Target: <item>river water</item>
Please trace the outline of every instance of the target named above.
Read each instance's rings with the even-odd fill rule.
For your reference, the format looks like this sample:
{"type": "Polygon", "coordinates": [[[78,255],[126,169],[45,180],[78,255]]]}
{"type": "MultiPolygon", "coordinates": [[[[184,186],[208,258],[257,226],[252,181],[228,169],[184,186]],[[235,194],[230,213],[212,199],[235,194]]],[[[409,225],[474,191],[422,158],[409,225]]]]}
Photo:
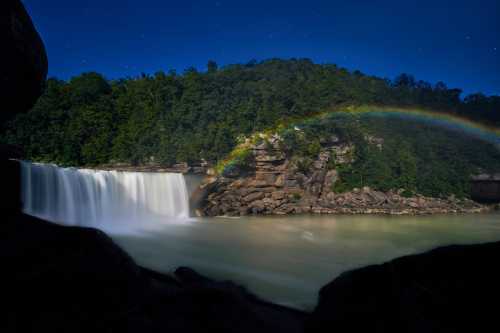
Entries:
{"type": "Polygon", "coordinates": [[[311,311],[316,303],[319,289],[344,271],[371,264],[376,264],[404,255],[418,253],[441,245],[477,243],[500,240],[500,214],[479,214],[475,215],[405,216],[308,216],[217,218],[193,219],[179,223],[164,223],[160,220],[147,223],[144,228],[136,228],[134,232],[120,233],[108,232],[140,265],[169,274],[179,266],[188,266],[212,278],[236,281],[267,300],[311,311]]]}
{"type": "Polygon", "coordinates": [[[27,213],[60,224],[100,228],[107,233],[141,265],[165,273],[170,273],[181,265],[191,267],[203,274],[216,279],[230,279],[245,286],[262,298],[278,303],[309,310],[316,304],[319,289],[344,271],[371,264],[381,263],[399,256],[421,252],[441,245],[475,243],[500,240],[500,214],[452,215],[407,217],[371,216],[294,216],[226,218],[189,218],[188,194],[197,186],[200,180],[178,174],[104,171],[58,167],[54,165],[21,162],[23,210],[27,213]]]}

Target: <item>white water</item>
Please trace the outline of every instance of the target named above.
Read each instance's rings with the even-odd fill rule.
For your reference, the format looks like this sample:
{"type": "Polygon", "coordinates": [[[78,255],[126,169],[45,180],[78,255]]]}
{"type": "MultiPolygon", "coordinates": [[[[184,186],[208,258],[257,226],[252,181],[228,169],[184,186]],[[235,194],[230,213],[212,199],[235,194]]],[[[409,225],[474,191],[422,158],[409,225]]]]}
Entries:
{"type": "Polygon", "coordinates": [[[61,168],[54,165],[22,162],[22,199],[24,212],[31,215],[62,224],[97,227],[101,229],[130,226],[135,227],[142,226],[152,220],[165,222],[186,220],[189,216],[189,202],[186,184],[182,174],[105,171],[69,168],[61,168]]]}

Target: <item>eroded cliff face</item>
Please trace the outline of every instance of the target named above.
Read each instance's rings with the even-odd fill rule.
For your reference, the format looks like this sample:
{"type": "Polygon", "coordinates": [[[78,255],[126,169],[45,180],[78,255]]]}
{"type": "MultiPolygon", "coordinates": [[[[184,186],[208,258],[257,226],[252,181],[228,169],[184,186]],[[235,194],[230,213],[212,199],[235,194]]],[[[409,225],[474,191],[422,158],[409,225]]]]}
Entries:
{"type": "MultiPolygon", "coordinates": [[[[226,215],[319,213],[326,214],[344,213],[351,214],[424,214],[470,212],[480,212],[488,208],[469,200],[461,200],[451,197],[446,199],[425,197],[421,195],[410,197],[403,196],[404,189],[382,192],[366,187],[342,193],[335,193],[335,185],[339,180],[338,167],[353,162],[356,148],[353,144],[342,140],[335,136],[321,142],[321,148],[314,161],[287,155],[278,135],[273,135],[265,142],[250,145],[251,156],[244,166],[228,168],[219,176],[214,176],[206,180],[207,196],[198,214],[210,216],[226,215]]],[[[382,149],[384,139],[373,137],[366,137],[366,143],[382,149]]]]}

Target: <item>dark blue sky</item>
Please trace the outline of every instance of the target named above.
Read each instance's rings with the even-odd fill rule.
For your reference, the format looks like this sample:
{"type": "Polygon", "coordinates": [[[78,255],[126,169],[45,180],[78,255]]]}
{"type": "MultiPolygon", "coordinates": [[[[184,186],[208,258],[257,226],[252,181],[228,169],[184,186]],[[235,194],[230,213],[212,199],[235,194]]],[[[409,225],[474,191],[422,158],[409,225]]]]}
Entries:
{"type": "Polygon", "coordinates": [[[489,94],[500,94],[500,0],[452,1],[432,0],[408,1],[402,0],[288,1],[239,1],[97,0],[78,1],[58,0],[23,0],[46,44],[50,63],[49,75],[65,79],[85,71],[98,71],[110,79],[172,69],[181,72],[190,65],[204,70],[208,59],[213,59],[220,65],[235,63],[245,63],[254,58],[260,60],[273,57],[292,58],[307,57],[318,63],[335,63],[351,70],[358,69],[365,73],[391,78],[402,72],[414,74],[416,78],[433,82],[442,80],[452,87],[462,88],[468,93],[479,91],[489,94]]]}

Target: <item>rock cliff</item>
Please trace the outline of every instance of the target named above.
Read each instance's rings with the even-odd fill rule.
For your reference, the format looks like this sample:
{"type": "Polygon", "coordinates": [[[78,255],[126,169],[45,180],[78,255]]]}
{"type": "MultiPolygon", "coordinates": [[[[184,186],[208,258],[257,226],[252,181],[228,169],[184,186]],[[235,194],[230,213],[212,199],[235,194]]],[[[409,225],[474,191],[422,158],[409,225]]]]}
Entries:
{"type": "MultiPolygon", "coordinates": [[[[396,189],[385,192],[375,190],[369,187],[355,188],[350,191],[339,193],[335,192],[335,184],[340,180],[337,168],[353,162],[355,145],[334,136],[322,141],[319,152],[314,159],[298,158],[287,153],[280,137],[275,134],[258,143],[246,142],[241,149],[245,148],[249,157],[225,168],[218,176],[209,177],[205,183],[208,193],[199,213],[206,216],[261,214],[289,214],[310,213],[333,214],[337,213],[360,214],[423,214],[479,212],[489,209],[468,199],[458,199],[452,196],[447,198],[433,198],[420,195],[406,196],[405,189],[396,189]]],[[[373,137],[365,137],[366,143],[382,149],[384,139],[373,137]]]]}

